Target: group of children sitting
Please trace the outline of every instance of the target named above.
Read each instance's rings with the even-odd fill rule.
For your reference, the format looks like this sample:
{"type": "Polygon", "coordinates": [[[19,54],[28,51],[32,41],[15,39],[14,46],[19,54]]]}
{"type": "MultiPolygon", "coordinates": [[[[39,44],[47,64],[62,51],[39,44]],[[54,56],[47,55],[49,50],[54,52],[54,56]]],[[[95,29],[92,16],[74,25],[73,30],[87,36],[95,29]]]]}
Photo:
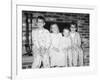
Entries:
{"type": "Polygon", "coordinates": [[[76,24],[72,24],[70,25],[70,29],[64,28],[62,33],[59,32],[59,28],[57,24],[52,24],[50,27],[50,32],[46,29],[44,27],[45,23],[45,19],[41,16],[40,15],[37,19],[37,24],[38,28],[37,29],[32,31],[32,40],[33,44],[32,48],[33,52],[33,61],[32,68],[40,68],[41,64],[43,64],[43,68],[59,67],[70,66],[68,67],[75,66],[83,66],[83,51],[81,47],[81,40],[80,36],[78,32],[76,32],[77,27],[76,24]]]}

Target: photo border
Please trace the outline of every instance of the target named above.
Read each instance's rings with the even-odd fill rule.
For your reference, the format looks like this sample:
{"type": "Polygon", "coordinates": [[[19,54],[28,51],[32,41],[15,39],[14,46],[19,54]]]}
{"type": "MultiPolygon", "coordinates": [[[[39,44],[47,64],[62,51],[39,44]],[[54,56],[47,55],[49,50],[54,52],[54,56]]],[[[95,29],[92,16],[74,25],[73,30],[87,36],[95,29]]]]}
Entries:
{"type": "MultiPolygon", "coordinates": [[[[12,77],[11,77],[13,79],[17,78],[17,76],[19,76],[18,78],[18,80],[22,75],[20,76],[18,75],[18,60],[17,60],[18,58],[16,58],[14,59],[14,55],[15,55],[15,53],[14,52],[15,52],[15,51],[13,51],[13,47],[15,46],[15,44],[13,44],[14,40],[15,40],[13,36],[14,36],[13,33],[16,34],[16,41],[15,41],[16,42],[16,57],[18,57],[18,54],[17,53],[19,52],[17,51],[18,49],[17,48],[18,48],[18,45],[17,44],[19,43],[17,41],[18,40],[18,37],[17,37],[18,34],[17,33],[18,32],[18,28],[17,27],[18,26],[18,23],[17,20],[18,20],[18,17],[17,17],[18,15],[17,15],[17,6],[23,6],[23,5],[27,5],[28,6],[48,7],[48,6],[44,6],[42,5],[42,6],[39,5],[34,5],[34,4],[33,5],[27,5],[27,4],[17,4],[16,2],[15,4],[12,3],[12,6],[13,8],[12,8],[12,14],[11,14],[11,24],[13,25],[11,26],[11,44],[12,46],[11,46],[11,50],[12,52],[11,52],[11,75],[12,77]],[[12,28],[12,27],[14,25],[13,22],[16,23],[16,33],[14,33],[13,29],[14,30],[14,28],[12,28]],[[13,64],[16,61],[16,65],[15,64],[13,64]],[[16,15],[15,17],[13,15],[16,15]],[[16,11],[15,13],[14,11],[16,11]],[[14,19],[16,19],[16,21],[14,19]],[[15,8],[16,8],[16,9],[15,8]],[[15,9],[15,10],[14,9],[15,9]],[[15,17],[16,17],[16,18],[15,17]],[[15,22],[14,21],[15,21],[15,22]],[[14,53],[14,54],[13,53],[14,53]],[[16,59],[16,60],[15,60],[16,59]]],[[[83,7],[83,8],[78,7],[74,9],[88,9],[88,10],[93,10],[94,13],[94,16],[97,16],[95,15],[96,13],[95,13],[96,8],[95,7],[92,7],[90,8],[90,5],[89,8],[88,7],[86,8],[83,7]]],[[[59,7],[59,6],[56,6],[56,8],[72,8],[67,6],[67,7],[59,7]]],[[[52,8],[55,7],[55,6],[49,6],[49,7],[52,7],[52,8]]],[[[96,70],[93,70],[93,73],[95,73],[96,70]]],[[[73,9],[74,7],[72,7],[73,9]]],[[[60,69],[63,70],[63,69],[60,69]]],[[[43,70],[40,70],[43,71],[43,70]]],[[[95,56],[95,57],[97,57],[95,56]]],[[[79,73],[79,74],[81,74],[79,73]]],[[[59,4],[60,5],[60,4],[59,4]]],[[[95,19],[96,20],[96,19],[95,19]]],[[[91,24],[90,25],[91,25],[91,24]]],[[[96,30],[95,30],[96,31],[96,30]]],[[[15,49],[14,50],[15,50],[15,49]]],[[[96,58],[95,58],[96,59],[96,58]]],[[[74,68],[75,69],[75,68],[74,68]]],[[[34,70],[35,71],[35,70],[34,70]]],[[[90,72],[91,73],[91,72],[90,72]]],[[[71,74],[72,74],[72,73],[71,74]]],[[[74,73],[75,74],[75,73],[74,73]]],[[[32,78],[33,78],[33,77],[32,78]]]]}

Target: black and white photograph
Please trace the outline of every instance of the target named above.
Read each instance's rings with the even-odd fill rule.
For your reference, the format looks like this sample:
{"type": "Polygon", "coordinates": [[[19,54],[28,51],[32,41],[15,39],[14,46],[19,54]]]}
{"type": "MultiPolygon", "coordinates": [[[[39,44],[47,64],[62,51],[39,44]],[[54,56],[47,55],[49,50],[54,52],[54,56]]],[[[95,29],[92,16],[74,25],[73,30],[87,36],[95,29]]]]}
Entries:
{"type": "Polygon", "coordinates": [[[90,65],[90,50],[89,52],[90,46],[89,47],[90,41],[90,14],[88,13],[84,13],[62,12],[57,12],[42,11],[22,10],[22,16],[21,14],[22,20],[22,59],[22,69],[38,69],[49,68],[53,68],[76,67],[89,67],[90,65]]]}
{"type": "Polygon", "coordinates": [[[1,8],[0,17],[1,21],[0,26],[1,24],[1,40],[0,38],[1,45],[0,43],[1,49],[1,57],[0,76],[0,80],[53,80],[100,80],[100,48],[99,50],[100,42],[100,23],[99,25],[100,13],[100,0],[1,0],[1,5],[0,3],[1,8]]]}
{"type": "Polygon", "coordinates": [[[23,80],[39,78],[43,78],[62,77],[72,76],[78,75],[76,76],[82,75],[86,75],[90,74],[95,73],[97,68],[96,64],[97,62],[96,47],[96,12],[95,14],[96,9],[94,7],[90,6],[81,6],[57,4],[40,4],[20,2],[15,2],[15,4],[13,4],[12,29],[12,75],[13,79],[19,80],[19,79],[23,80]]]}

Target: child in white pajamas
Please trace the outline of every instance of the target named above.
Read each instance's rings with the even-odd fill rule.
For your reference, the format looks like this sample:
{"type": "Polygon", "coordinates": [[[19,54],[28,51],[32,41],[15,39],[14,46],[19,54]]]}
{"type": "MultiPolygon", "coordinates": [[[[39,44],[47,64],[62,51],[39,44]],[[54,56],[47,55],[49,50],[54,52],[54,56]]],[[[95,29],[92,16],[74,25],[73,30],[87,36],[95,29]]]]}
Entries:
{"type": "Polygon", "coordinates": [[[63,28],[63,33],[64,37],[63,35],[61,43],[62,50],[65,55],[65,65],[68,66],[72,66],[72,54],[71,43],[71,39],[69,35],[69,31],[66,27],[64,30],[63,28]]]}
{"type": "Polygon", "coordinates": [[[71,24],[70,29],[71,30],[70,35],[72,41],[73,51],[73,66],[79,66],[77,65],[82,66],[83,64],[83,51],[81,47],[81,40],[80,36],[78,32],[76,32],[76,24],[71,24]]]}
{"type": "Polygon", "coordinates": [[[50,40],[50,34],[48,30],[44,29],[44,27],[43,27],[45,24],[44,18],[40,16],[37,18],[37,23],[38,29],[32,31],[32,35],[33,49],[33,56],[34,60],[33,61],[32,68],[40,68],[41,64],[41,61],[43,63],[43,67],[46,68],[50,67],[49,60],[49,54],[50,40]]]}
{"type": "Polygon", "coordinates": [[[56,24],[52,24],[51,27],[51,33],[52,31],[51,36],[51,42],[50,53],[50,57],[51,67],[61,67],[65,66],[65,54],[63,53],[62,52],[60,48],[61,46],[60,47],[60,43],[62,36],[60,32],[59,33],[58,25],[56,24]]]}

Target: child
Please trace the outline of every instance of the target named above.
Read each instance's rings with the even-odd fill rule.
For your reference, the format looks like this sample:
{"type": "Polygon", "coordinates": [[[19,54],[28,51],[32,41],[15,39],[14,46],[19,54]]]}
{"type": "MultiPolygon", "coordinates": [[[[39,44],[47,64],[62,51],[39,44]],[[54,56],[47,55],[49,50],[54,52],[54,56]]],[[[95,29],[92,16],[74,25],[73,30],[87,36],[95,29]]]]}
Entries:
{"type": "Polygon", "coordinates": [[[48,52],[50,45],[50,34],[48,30],[44,29],[45,21],[43,17],[41,16],[40,15],[37,19],[37,26],[38,28],[37,29],[32,31],[32,35],[33,49],[33,55],[34,59],[32,67],[35,68],[40,68],[41,64],[42,63],[43,63],[43,67],[47,67],[46,68],[50,67],[49,62],[49,52],[48,54],[49,50],[48,52]]]}
{"type": "Polygon", "coordinates": [[[69,31],[66,27],[64,30],[63,28],[63,33],[64,37],[62,39],[61,44],[62,50],[65,54],[65,60],[66,58],[65,63],[65,64],[67,67],[69,63],[69,66],[72,66],[72,54],[71,43],[71,39],[69,35],[69,31]]]}
{"type": "Polygon", "coordinates": [[[74,23],[72,23],[70,27],[71,33],[70,31],[70,36],[72,41],[73,51],[74,49],[73,58],[73,65],[76,66],[80,65],[81,67],[83,64],[83,51],[81,47],[81,39],[79,34],[80,33],[76,32],[77,27],[76,29],[76,24],[74,23]],[[79,59],[79,63],[78,61],[79,59]]]}
{"type": "Polygon", "coordinates": [[[52,31],[51,36],[51,42],[50,55],[51,67],[61,67],[65,66],[65,57],[64,53],[61,53],[60,46],[59,44],[62,37],[61,33],[59,32],[58,25],[56,24],[52,24],[51,27],[51,33],[52,31]]]}

